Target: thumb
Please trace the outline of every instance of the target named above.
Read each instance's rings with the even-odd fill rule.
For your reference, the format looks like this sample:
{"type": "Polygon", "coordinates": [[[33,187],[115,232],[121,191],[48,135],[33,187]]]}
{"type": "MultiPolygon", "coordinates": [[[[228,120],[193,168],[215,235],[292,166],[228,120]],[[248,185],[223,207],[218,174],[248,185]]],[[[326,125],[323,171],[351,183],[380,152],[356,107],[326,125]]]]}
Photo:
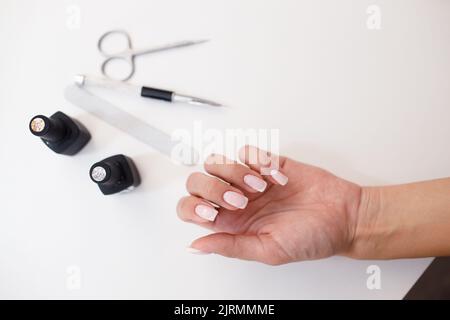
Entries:
{"type": "Polygon", "coordinates": [[[226,233],[214,233],[196,240],[191,244],[191,248],[206,253],[215,253],[226,257],[257,261],[272,265],[276,265],[281,263],[281,259],[277,259],[278,255],[269,248],[274,248],[273,242],[270,235],[234,235],[226,233]]]}

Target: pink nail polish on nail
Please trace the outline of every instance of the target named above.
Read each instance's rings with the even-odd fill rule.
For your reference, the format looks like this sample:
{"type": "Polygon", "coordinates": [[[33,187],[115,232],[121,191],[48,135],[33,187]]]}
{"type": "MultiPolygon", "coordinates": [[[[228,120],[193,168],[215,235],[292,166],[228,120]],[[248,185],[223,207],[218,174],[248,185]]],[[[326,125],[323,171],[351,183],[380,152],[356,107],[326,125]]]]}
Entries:
{"type": "Polygon", "coordinates": [[[279,184],[283,186],[287,184],[288,182],[288,177],[286,176],[278,170],[274,169],[275,170],[271,170],[270,174],[275,181],[279,184]]]}
{"type": "Polygon", "coordinates": [[[203,219],[210,221],[215,221],[215,219],[218,213],[219,212],[215,209],[206,205],[197,205],[195,208],[195,213],[203,219]]]}
{"type": "Polygon", "coordinates": [[[189,248],[186,248],[186,251],[192,254],[199,255],[207,255],[211,253],[205,252],[191,247],[187,247],[189,248]]]}
{"type": "Polygon", "coordinates": [[[233,191],[228,191],[224,193],[223,197],[224,201],[233,206],[240,209],[244,209],[247,205],[248,201],[248,198],[247,198],[241,194],[233,191]]]}
{"type": "Polygon", "coordinates": [[[258,177],[253,175],[245,175],[244,178],[244,182],[250,187],[255,190],[259,192],[263,192],[266,189],[267,185],[266,181],[265,181],[258,177]]]}

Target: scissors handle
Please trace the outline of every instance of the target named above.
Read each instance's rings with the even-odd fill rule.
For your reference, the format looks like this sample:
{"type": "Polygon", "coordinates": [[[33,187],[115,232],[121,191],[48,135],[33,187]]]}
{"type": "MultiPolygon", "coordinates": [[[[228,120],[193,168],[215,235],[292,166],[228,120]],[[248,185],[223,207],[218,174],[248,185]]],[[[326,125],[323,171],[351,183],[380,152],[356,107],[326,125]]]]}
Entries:
{"type": "Polygon", "coordinates": [[[130,35],[125,31],[123,30],[112,30],[103,34],[99,39],[97,43],[97,47],[99,52],[104,56],[107,58],[120,56],[123,57],[131,56],[132,48],[132,43],[130,35]],[[118,35],[124,38],[125,40],[125,45],[126,45],[124,49],[120,51],[110,52],[106,51],[103,45],[104,45],[106,39],[113,37],[114,35],[118,35]]]}
{"type": "Polygon", "coordinates": [[[134,74],[135,72],[135,68],[134,57],[132,56],[125,57],[119,56],[114,56],[105,59],[101,66],[101,71],[103,75],[104,76],[112,80],[121,81],[126,81],[130,79],[134,74]],[[110,73],[111,67],[107,67],[119,61],[124,61],[128,66],[128,71],[126,72],[121,76],[115,76],[110,73]]]}
{"type": "Polygon", "coordinates": [[[122,30],[112,30],[103,34],[99,39],[97,45],[98,51],[106,58],[101,67],[101,71],[104,76],[110,79],[121,81],[126,81],[130,79],[133,75],[135,71],[134,56],[132,49],[132,43],[130,35],[126,31],[122,30]],[[113,52],[109,52],[104,48],[104,44],[107,39],[117,35],[125,39],[125,47],[120,51],[113,52]],[[124,75],[120,77],[114,76],[110,73],[111,67],[110,66],[116,62],[125,62],[128,66],[128,71],[124,75]]]}

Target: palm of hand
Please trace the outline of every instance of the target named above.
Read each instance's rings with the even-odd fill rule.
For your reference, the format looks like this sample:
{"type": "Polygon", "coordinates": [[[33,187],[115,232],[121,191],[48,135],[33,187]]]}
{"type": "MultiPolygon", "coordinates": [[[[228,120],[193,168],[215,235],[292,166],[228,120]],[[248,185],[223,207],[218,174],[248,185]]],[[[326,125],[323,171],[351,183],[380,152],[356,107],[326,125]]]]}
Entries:
{"type": "Polygon", "coordinates": [[[272,185],[262,194],[246,194],[250,200],[248,206],[239,214],[228,212],[224,208],[222,214],[218,216],[214,229],[218,232],[224,232],[243,235],[257,235],[264,238],[263,244],[267,262],[271,264],[280,264],[294,261],[316,259],[322,258],[345,252],[351,244],[355,230],[355,222],[360,196],[360,187],[356,185],[341,179],[324,170],[288,159],[281,169],[291,178],[286,186],[272,185]]]}

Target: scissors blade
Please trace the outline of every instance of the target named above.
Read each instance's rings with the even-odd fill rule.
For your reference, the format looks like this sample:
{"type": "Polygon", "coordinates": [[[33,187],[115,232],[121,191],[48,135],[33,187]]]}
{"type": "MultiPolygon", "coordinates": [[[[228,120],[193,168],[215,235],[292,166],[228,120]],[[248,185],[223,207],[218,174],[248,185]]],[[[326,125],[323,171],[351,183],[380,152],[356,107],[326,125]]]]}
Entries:
{"type": "Polygon", "coordinates": [[[176,42],[171,43],[152,48],[133,51],[133,53],[132,54],[136,56],[146,54],[159,52],[178,48],[190,46],[204,43],[209,41],[209,39],[204,39],[200,40],[191,40],[176,42]]]}

